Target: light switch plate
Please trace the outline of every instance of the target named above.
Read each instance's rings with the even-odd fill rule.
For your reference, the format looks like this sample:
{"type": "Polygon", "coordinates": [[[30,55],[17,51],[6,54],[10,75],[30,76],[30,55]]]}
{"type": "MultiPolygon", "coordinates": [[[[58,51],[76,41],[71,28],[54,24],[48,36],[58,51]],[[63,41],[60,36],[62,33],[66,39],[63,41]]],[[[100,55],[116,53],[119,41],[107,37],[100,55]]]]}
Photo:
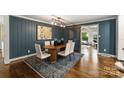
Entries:
{"type": "Polygon", "coordinates": [[[103,50],[106,52],[106,49],[103,50]]]}
{"type": "Polygon", "coordinates": [[[32,51],[28,50],[28,54],[29,53],[32,51]]]}

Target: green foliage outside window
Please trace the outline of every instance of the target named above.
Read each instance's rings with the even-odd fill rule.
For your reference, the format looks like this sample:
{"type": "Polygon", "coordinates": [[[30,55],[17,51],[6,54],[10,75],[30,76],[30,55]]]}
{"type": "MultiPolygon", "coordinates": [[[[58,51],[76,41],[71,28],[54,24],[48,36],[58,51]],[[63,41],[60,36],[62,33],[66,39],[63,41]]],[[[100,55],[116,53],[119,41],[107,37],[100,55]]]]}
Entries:
{"type": "Polygon", "coordinates": [[[88,33],[86,32],[82,32],[82,40],[84,41],[88,41],[88,33]]]}

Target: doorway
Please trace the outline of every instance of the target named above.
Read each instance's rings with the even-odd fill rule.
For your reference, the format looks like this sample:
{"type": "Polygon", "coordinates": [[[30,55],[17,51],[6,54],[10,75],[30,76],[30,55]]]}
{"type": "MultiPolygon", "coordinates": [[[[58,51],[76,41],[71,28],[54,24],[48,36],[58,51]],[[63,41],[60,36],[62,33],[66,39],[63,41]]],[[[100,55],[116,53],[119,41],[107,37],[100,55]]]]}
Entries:
{"type": "Polygon", "coordinates": [[[81,28],[81,39],[80,37],[81,41],[80,39],[81,43],[81,53],[83,54],[87,54],[91,48],[94,52],[95,51],[98,52],[99,48],[99,43],[98,45],[99,39],[98,41],[99,31],[99,25],[97,24],[93,24],[91,25],[83,25],[81,28]]]}
{"type": "Polygon", "coordinates": [[[4,16],[0,15],[0,63],[3,63],[4,57],[4,39],[3,41],[4,37],[4,16]]]}

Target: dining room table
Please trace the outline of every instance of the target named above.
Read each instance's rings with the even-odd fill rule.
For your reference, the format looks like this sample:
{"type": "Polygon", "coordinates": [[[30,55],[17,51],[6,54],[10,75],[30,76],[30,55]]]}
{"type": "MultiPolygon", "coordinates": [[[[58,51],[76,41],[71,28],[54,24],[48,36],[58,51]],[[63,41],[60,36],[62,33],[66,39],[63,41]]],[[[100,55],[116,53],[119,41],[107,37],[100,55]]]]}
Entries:
{"type": "Polygon", "coordinates": [[[58,50],[65,48],[65,45],[55,45],[57,46],[53,45],[48,45],[43,47],[46,49],[48,49],[48,53],[51,54],[50,59],[51,63],[56,63],[57,61],[57,55],[58,57],[57,53],[58,55],[58,50]]]}

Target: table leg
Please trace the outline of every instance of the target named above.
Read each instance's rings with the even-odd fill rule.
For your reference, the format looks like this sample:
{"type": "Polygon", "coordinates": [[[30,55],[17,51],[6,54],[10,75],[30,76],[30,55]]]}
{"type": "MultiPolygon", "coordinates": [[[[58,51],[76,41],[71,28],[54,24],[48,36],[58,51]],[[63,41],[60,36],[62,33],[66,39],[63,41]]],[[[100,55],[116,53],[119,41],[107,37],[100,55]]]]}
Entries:
{"type": "Polygon", "coordinates": [[[50,59],[51,63],[56,63],[57,59],[57,50],[55,49],[49,49],[49,53],[51,54],[50,59]]]}

